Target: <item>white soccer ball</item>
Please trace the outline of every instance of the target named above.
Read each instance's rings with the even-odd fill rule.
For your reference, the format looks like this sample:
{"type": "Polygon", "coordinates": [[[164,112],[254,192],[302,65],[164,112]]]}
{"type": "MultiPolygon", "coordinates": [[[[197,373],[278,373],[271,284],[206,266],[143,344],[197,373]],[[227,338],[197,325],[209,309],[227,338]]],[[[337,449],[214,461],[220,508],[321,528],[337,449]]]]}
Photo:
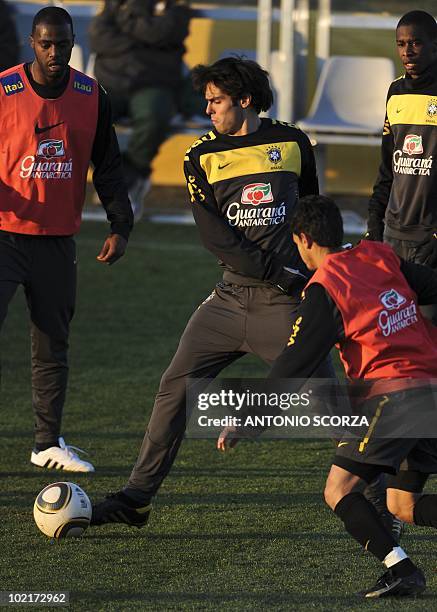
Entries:
{"type": "Polygon", "coordinates": [[[69,482],[56,482],[45,487],[38,495],[34,504],[34,518],[37,526],[46,536],[54,538],[76,537],[81,536],[89,525],[91,517],[92,509],[91,503],[86,493],[76,484],[69,482]]]}

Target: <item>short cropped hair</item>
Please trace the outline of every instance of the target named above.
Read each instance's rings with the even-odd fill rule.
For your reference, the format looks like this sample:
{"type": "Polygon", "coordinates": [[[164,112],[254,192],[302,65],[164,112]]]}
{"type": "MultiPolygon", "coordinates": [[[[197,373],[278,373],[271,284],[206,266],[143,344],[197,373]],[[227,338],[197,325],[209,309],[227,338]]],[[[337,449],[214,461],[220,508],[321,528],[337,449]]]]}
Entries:
{"type": "Polygon", "coordinates": [[[431,41],[437,39],[437,23],[432,15],[424,11],[419,10],[415,10],[409,12],[402,16],[397,25],[396,29],[402,26],[409,26],[411,25],[416,26],[428,36],[431,41]]]}
{"type": "Polygon", "coordinates": [[[73,23],[72,19],[70,15],[64,8],[51,6],[50,7],[46,7],[37,12],[34,17],[32,25],[32,35],[34,34],[36,27],[43,24],[48,25],[57,26],[65,24],[71,26],[71,32],[74,33],[73,27],[73,23]]]}
{"type": "Polygon", "coordinates": [[[314,242],[320,246],[325,247],[337,248],[341,246],[343,242],[343,220],[339,209],[335,202],[330,198],[322,195],[310,195],[302,198],[298,201],[291,219],[291,229],[293,234],[300,235],[302,232],[312,238],[314,242]]]}
{"type": "Polygon", "coordinates": [[[192,71],[192,77],[194,88],[204,94],[209,83],[213,83],[224,93],[230,96],[235,104],[245,96],[251,95],[251,105],[257,113],[268,110],[273,105],[273,96],[268,77],[268,72],[262,69],[260,65],[254,61],[239,57],[226,57],[209,66],[201,65],[195,66],[192,71]]]}

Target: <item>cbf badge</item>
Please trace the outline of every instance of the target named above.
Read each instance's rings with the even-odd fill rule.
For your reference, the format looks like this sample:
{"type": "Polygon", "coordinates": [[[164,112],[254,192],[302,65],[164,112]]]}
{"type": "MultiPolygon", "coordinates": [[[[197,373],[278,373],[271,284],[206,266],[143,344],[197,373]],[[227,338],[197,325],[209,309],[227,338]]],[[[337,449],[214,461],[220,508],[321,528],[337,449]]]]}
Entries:
{"type": "Polygon", "coordinates": [[[428,116],[432,118],[436,118],[437,114],[437,99],[431,99],[428,104],[427,107],[426,112],[428,116]]]}
{"type": "Polygon", "coordinates": [[[267,149],[268,160],[269,158],[270,162],[274,164],[278,164],[282,161],[282,157],[280,148],[276,146],[274,146],[267,149]]]}

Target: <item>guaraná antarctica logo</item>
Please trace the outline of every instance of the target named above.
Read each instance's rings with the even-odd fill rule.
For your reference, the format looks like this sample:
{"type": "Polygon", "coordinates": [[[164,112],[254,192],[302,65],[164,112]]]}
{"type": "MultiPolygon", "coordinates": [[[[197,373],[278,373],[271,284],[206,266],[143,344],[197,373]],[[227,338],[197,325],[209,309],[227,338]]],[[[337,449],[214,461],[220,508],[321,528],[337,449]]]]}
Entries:
{"type": "Polygon", "coordinates": [[[253,184],[246,185],[243,189],[241,200],[241,204],[248,204],[257,205],[263,203],[269,203],[273,202],[273,196],[271,187],[271,183],[251,183],[253,184]]]}

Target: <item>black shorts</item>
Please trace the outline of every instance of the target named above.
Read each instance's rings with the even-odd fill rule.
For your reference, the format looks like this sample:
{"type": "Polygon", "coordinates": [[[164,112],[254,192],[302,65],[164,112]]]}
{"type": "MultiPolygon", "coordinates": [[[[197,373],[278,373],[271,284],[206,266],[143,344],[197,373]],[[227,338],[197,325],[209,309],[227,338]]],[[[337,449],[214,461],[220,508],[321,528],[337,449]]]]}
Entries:
{"type": "MultiPolygon", "coordinates": [[[[369,400],[366,407],[368,414],[370,406],[375,415],[366,433],[361,439],[355,438],[344,438],[338,442],[336,452],[333,463],[364,478],[368,471],[362,468],[357,467],[358,472],[352,469],[354,463],[377,467],[380,472],[386,472],[390,474],[396,474],[400,471],[417,472],[426,474],[437,473],[437,438],[396,437],[378,437],[378,431],[386,431],[384,423],[379,430],[376,414],[381,414],[381,405],[396,402],[401,397],[403,414],[412,414],[429,396],[429,390],[411,389],[401,393],[390,394],[369,400]]],[[[392,418],[395,413],[390,413],[392,418]]],[[[370,470],[371,474],[376,470],[370,470]]]]}
{"type": "Polygon", "coordinates": [[[355,462],[379,466],[383,472],[395,474],[399,471],[415,471],[428,474],[437,473],[437,439],[423,439],[419,440],[409,439],[370,439],[363,452],[359,448],[361,443],[350,440],[339,441],[333,463],[342,467],[341,457],[355,462]],[[338,457],[340,462],[335,462],[338,457]]]}

